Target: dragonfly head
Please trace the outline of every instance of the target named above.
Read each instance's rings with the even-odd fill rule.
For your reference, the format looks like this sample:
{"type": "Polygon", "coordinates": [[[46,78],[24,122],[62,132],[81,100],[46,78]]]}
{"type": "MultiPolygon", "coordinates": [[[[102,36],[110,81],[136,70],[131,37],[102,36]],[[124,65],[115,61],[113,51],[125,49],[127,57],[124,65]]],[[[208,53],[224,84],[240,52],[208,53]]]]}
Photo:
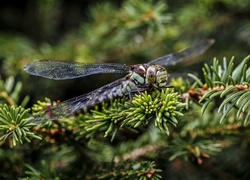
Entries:
{"type": "Polygon", "coordinates": [[[168,79],[168,75],[167,70],[163,67],[159,65],[152,65],[147,68],[146,77],[146,84],[148,85],[152,85],[156,88],[161,88],[166,87],[168,79]]]}
{"type": "Polygon", "coordinates": [[[138,64],[140,65],[136,65],[132,66],[132,70],[133,70],[130,76],[134,81],[137,86],[146,87],[152,86],[158,89],[161,88],[166,87],[168,79],[168,77],[167,70],[163,67],[159,65],[154,65],[142,64],[138,64]]]}

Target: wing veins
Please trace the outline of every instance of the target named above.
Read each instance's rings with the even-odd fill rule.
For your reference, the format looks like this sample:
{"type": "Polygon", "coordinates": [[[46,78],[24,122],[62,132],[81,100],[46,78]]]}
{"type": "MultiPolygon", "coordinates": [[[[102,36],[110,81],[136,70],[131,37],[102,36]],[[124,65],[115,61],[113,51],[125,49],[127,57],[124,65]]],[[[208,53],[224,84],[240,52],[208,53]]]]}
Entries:
{"type": "Polygon", "coordinates": [[[69,99],[62,102],[55,106],[50,107],[44,111],[38,113],[33,116],[34,118],[33,122],[41,123],[42,122],[46,122],[54,120],[57,120],[66,116],[72,114],[79,112],[82,110],[86,110],[91,107],[95,105],[96,104],[92,104],[93,99],[112,89],[120,86],[125,79],[123,78],[117,80],[99,88],[88,93],[69,99]]]}
{"type": "Polygon", "coordinates": [[[206,40],[200,41],[200,42],[182,51],[169,54],[159,58],[153,60],[148,63],[149,64],[151,65],[156,64],[164,66],[167,66],[174,65],[181,62],[186,61],[203,53],[215,42],[213,39],[208,39],[206,40]]]}
{"type": "Polygon", "coordinates": [[[26,65],[23,69],[28,73],[32,75],[39,76],[51,79],[58,80],[62,80],[78,78],[95,74],[110,73],[128,73],[130,69],[130,67],[126,65],[122,64],[111,63],[99,64],[91,64],[75,62],[56,60],[39,60],[26,65]]]}

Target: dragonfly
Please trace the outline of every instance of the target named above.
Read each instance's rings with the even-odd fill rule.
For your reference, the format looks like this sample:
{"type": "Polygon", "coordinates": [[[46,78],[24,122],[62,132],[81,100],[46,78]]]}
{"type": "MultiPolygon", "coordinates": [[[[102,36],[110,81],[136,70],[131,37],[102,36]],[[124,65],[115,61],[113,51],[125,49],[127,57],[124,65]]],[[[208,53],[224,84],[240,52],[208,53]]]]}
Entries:
{"type": "Polygon", "coordinates": [[[55,80],[65,80],[83,77],[95,74],[112,73],[127,73],[126,76],[111,83],[85,94],[61,102],[54,106],[50,106],[43,112],[39,112],[32,117],[32,121],[38,123],[61,119],[67,116],[90,108],[104,101],[107,101],[113,98],[127,96],[131,96],[132,93],[137,93],[147,90],[168,88],[168,73],[165,67],[175,65],[178,63],[186,61],[205,52],[215,41],[212,39],[206,39],[182,51],[169,54],[158,58],[144,64],[138,64],[129,66],[124,64],[112,63],[94,64],[57,60],[41,60],[35,61],[29,64],[25,65],[24,70],[29,74],[55,80]]]}

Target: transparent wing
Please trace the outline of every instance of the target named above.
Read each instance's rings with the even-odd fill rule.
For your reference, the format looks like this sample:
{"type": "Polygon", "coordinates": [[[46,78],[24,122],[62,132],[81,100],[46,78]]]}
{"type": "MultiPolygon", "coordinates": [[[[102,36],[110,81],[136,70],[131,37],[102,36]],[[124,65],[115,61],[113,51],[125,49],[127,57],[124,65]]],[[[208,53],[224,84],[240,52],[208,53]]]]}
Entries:
{"type": "Polygon", "coordinates": [[[130,69],[130,67],[126,65],[120,64],[111,63],[99,64],[88,64],[75,62],[56,60],[39,60],[26,65],[23,69],[28,73],[32,75],[39,76],[51,79],[60,80],[72,79],[100,73],[128,73],[130,69]]]}
{"type": "Polygon", "coordinates": [[[176,63],[182,62],[188,60],[205,52],[215,41],[213,39],[210,39],[202,41],[195,45],[191,47],[180,52],[178,52],[170,54],[164,56],[153,60],[148,63],[149,64],[151,65],[156,64],[164,66],[168,66],[178,64],[176,63]]]}
{"type": "Polygon", "coordinates": [[[115,97],[111,96],[107,96],[107,93],[112,93],[112,89],[113,90],[117,88],[121,88],[121,85],[125,78],[121,78],[111,83],[93,91],[89,93],[72,98],[68,100],[62,102],[55,106],[51,106],[49,107],[44,111],[37,113],[29,120],[36,123],[46,122],[60,119],[64,117],[75,113],[79,113],[81,111],[86,110],[92,107],[101,102],[106,101],[115,97]]]}

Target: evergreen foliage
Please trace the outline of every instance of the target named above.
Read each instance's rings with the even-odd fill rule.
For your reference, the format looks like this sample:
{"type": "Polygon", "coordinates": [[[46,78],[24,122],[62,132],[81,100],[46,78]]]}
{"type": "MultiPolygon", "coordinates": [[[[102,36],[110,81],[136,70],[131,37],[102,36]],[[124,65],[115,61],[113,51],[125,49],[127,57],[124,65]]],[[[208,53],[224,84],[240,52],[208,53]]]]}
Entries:
{"type": "MultiPolygon", "coordinates": [[[[0,38],[1,73],[0,86],[0,179],[153,179],[200,179],[204,177],[208,179],[249,179],[250,160],[249,156],[250,82],[249,52],[250,38],[249,4],[248,0],[237,1],[220,0],[222,1],[209,0],[184,2],[176,1],[171,2],[147,0],[127,0],[119,2],[115,1],[96,3],[86,6],[85,2],[78,2],[75,6],[65,1],[48,0],[50,1],[29,1],[26,14],[22,16],[17,13],[16,8],[8,14],[14,14],[16,18],[10,17],[9,24],[13,23],[11,28],[20,26],[26,37],[14,32],[1,31],[0,38]],[[96,76],[100,81],[96,81],[88,77],[78,82],[57,82],[28,76],[22,69],[24,65],[38,59],[60,59],[91,63],[101,63],[110,62],[132,64],[143,63],[165,54],[180,50],[205,37],[216,38],[216,44],[207,55],[200,58],[204,62],[214,56],[218,58],[208,62],[194,70],[203,72],[203,77],[189,73],[191,80],[179,77],[170,79],[170,87],[165,89],[134,94],[131,100],[127,97],[118,98],[98,105],[86,111],[56,121],[36,124],[29,120],[32,115],[58,103],[55,98],[65,99],[74,96],[73,92],[83,91],[88,92],[106,83],[109,76],[96,76]],[[82,7],[85,16],[77,14],[82,7]],[[233,55],[237,58],[225,58],[221,61],[222,57],[233,55]],[[74,22],[78,22],[78,26],[73,26],[74,22]],[[78,18],[71,18],[73,14],[78,18]]],[[[0,5],[0,17],[6,17],[6,12],[0,5]]],[[[175,68],[183,69],[181,64],[167,69],[171,72],[175,68]]]]}
{"type": "Polygon", "coordinates": [[[221,103],[218,109],[218,113],[222,113],[222,116],[220,120],[220,123],[228,116],[230,111],[234,108],[238,110],[235,118],[240,118],[240,117],[244,119],[244,124],[247,123],[250,117],[250,110],[249,112],[250,104],[250,68],[247,63],[250,57],[248,56],[234,69],[234,58],[232,58],[228,64],[225,58],[223,61],[223,65],[220,65],[218,60],[214,59],[213,65],[210,68],[206,63],[203,69],[204,79],[205,77],[205,82],[203,83],[193,76],[196,80],[202,90],[200,92],[201,98],[198,102],[204,102],[202,109],[202,115],[207,107],[217,96],[224,100],[221,103]]]}
{"type": "Polygon", "coordinates": [[[5,103],[1,109],[0,108],[1,125],[0,127],[1,131],[5,131],[5,134],[1,136],[0,141],[5,141],[9,138],[12,139],[10,146],[16,146],[17,142],[23,143],[23,139],[27,141],[28,142],[30,142],[29,136],[30,137],[42,140],[41,139],[41,138],[35,135],[33,134],[35,133],[30,132],[29,128],[36,125],[36,124],[28,122],[26,119],[28,115],[28,110],[25,110],[21,107],[13,107],[15,106],[8,107],[5,103]]]}
{"type": "Polygon", "coordinates": [[[129,130],[134,131],[139,127],[148,125],[150,121],[154,121],[155,126],[161,131],[169,135],[169,130],[168,125],[177,126],[179,117],[184,115],[180,112],[186,104],[179,101],[179,97],[178,93],[174,92],[173,89],[168,88],[160,92],[156,91],[149,94],[145,92],[139,95],[135,95],[130,103],[127,98],[117,99],[112,102],[108,105],[108,103],[102,104],[102,110],[93,110],[89,113],[87,113],[80,117],[80,121],[78,126],[85,129],[87,134],[96,134],[104,131],[104,138],[112,134],[112,140],[119,129],[125,129],[129,130]]]}

